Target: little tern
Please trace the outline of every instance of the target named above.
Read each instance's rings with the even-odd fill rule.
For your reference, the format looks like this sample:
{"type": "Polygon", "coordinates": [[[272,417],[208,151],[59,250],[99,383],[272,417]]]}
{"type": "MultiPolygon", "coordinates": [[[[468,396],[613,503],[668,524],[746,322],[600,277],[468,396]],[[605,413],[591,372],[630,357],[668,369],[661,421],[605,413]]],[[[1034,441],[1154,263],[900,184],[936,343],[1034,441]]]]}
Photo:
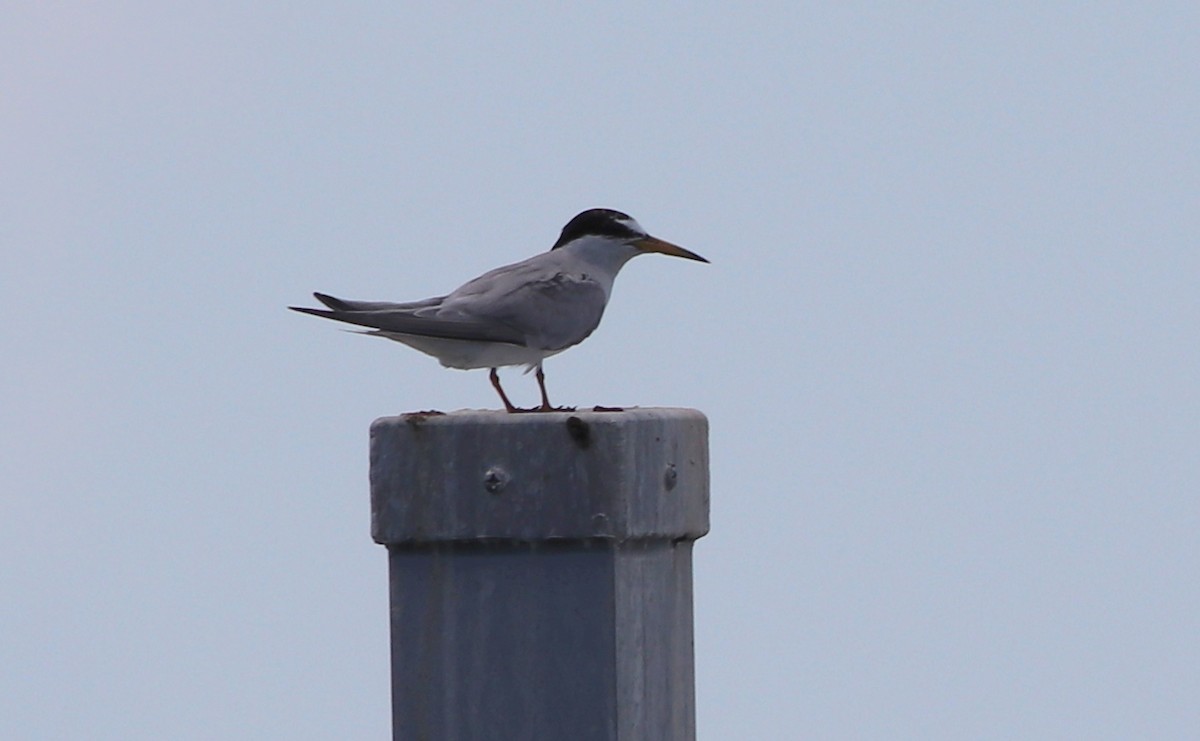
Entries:
{"type": "Polygon", "coordinates": [[[650,235],[635,219],[617,210],[591,209],[571,218],[550,250],[520,262],[495,269],[473,279],[447,295],[408,303],[345,300],[317,292],[313,295],[328,308],[288,307],[295,311],[371,328],[363,333],[388,338],[437,358],[444,367],[460,369],[490,368],[490,380],[508,412],[555,411],[547,397],[542,361],[583,341],[597,328],[609,298],[616,275],[631,258],[644,253],[659,253],[708,263],[702,256],[650,235]],[[527,371],[535,368],[542,406],[526,410],[512,404],[500,384],[497,367],[525,364],[527,371]]]}

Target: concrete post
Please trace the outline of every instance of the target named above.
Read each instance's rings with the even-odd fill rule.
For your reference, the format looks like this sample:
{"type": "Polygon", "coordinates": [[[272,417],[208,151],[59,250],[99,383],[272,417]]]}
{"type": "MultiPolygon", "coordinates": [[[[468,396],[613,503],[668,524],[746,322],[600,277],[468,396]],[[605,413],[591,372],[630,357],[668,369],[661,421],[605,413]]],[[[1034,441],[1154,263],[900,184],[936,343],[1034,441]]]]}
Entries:
{"type": "Polygon", "coordinates": [[[698,410],[649,408],[615,412],[517,414],[467,410],[442,416],[409,415],[378,419],[371,427],[372,536],[389,551],[394,739],[429,741],[692,741],[695,737],[691,543],[708,531],[709,489],[707,420],[698,410]]]}

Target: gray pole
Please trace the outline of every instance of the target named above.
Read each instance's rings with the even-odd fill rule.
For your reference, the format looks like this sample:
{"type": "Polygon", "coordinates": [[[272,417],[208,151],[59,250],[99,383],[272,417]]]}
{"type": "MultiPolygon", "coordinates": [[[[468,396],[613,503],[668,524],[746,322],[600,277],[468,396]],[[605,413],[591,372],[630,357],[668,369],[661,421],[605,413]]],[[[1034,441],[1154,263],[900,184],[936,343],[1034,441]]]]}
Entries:
{"type": "Polygon", "coordinates": [[[695,410],[652,408],[613,412],[522,414],[468,411],[441,416],[409,415],[379,419],[371,427],[372,536],[389,550],[393,739],[408,741],[692,741],[695,737],[691,543],[708,531],[709,483],[706,417],[695,410]]]}

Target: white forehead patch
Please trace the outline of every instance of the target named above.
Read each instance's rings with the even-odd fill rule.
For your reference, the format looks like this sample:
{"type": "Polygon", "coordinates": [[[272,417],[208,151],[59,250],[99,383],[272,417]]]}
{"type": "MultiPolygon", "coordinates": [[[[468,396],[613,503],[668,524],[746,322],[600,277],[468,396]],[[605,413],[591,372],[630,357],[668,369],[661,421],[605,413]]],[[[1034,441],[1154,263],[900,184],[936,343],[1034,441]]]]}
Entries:
{"type": "Polygon", "coordinates": [[[636,220],[631,217],[625,218],[618,218],[614,220],[635,232],[643,235],[648,233],[636,220]]]}

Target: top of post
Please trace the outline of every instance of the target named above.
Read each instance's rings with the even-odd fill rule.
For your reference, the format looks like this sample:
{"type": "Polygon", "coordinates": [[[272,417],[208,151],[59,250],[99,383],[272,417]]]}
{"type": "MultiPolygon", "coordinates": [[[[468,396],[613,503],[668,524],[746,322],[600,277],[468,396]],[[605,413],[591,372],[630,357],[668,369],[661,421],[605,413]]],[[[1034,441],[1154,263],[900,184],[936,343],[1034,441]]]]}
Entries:
{"type": "Polygon", "coordinates": [[[384,545],[495,540],[534,541],[596,539],[627,540],[641,539],[694,540],[708,531],[709,489],[707,418],[697,410],[671,408],[636,408],[622,411],[509,414],[504,412],[465,410],[443,415],[411,414],[378,419],[371,425],[371,463],[372,537],[384,545]]]}

